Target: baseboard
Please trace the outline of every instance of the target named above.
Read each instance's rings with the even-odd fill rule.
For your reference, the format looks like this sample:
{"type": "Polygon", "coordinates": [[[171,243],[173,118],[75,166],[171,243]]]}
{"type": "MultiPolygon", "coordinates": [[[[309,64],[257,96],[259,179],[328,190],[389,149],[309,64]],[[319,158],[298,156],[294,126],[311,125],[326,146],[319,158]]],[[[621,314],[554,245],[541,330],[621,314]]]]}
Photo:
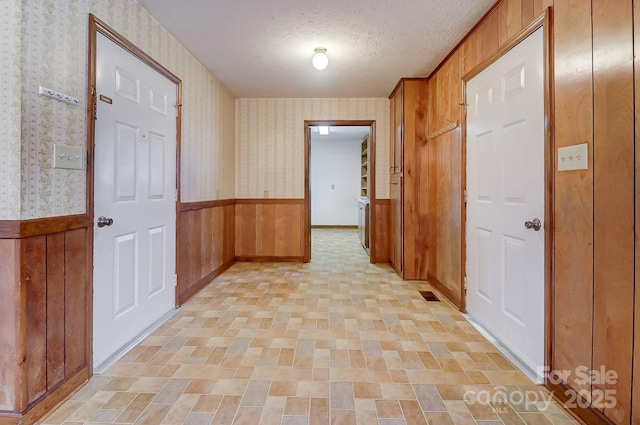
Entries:
{"type": "Polygon", "coordinates": [[[0,412],[0,425],[31,425],[41,420],[54,410],[56,407],[65,401],[88,381],[89,377],[88,367],[84,367],[65,382],[31,404],[31,406],[23,415],[12,413],[0,412]]]}
{"type": "Polygon", "coordinates": [[[462,302],[460,294],[456,294],[449,288],[432,275],[428,273],[427,281],[436,289],[449,299],[450,302],[457,308],[463,312],[462,306],[462,302]]]}
{"type": "Polygon", "coordinates": [[[189,287],[186,291],[182,292],[178,295],[179,299],[177,301],[177,307],[181,306],[206,286],[214,279],[218,276],[223,273],[231,267],[236,261],[236,259],[231,259],[233,260],[228,261],[205,276],[189,287]]]}
{"type": "Polygon", "coordinates": [[[311,228],[314,229],[316,228],[321,229],[358,229],[358,225],[312,225],[311,228]]]}
{"type": "Polygon", "coordinates": [[[236,261],[241,262],[271,262],[275,263],[282,262],[304,262],[304,256],[281,256],[283,257],[275,256],[239,256],[241,257],[236,257],[236,261]]]}
{"type": "Polygon", "coordinates": [[[551,393],[554,399],[574,417],[584,423],[592,425],[614,425],[614,423],[601,412],[593,407],[583,407],[589,404],[574,390],[563,383],[558,384],[554,384],[547,380],[546,387],[551,393]],[[564,404],[570,401],[576,406],[568,406],[564,404]],[[575,401],[580,400],[580,402],[575,401]]]}

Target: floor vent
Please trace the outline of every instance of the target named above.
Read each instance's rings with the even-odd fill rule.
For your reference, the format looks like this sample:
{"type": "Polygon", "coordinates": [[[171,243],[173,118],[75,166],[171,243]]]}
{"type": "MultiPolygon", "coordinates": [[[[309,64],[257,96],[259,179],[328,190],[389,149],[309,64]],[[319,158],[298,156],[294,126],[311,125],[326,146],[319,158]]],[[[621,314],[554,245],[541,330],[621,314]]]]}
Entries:
{"type": "Polygon", "coordinates": [[[427,301],[440,301],[436,295],[431,291],[419,291],[420,295],[427,301]]]}

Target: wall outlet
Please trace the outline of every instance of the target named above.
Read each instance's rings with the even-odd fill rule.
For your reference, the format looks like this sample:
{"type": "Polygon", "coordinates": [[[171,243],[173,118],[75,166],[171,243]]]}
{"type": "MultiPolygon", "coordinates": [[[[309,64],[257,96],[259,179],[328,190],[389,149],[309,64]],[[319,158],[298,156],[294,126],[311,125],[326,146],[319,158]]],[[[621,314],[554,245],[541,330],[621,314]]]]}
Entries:
{"type": "Polygon", "coordinates": [[[558,171],[584,170],[588,169],[588,144],[581,144],[558,148],[558,154],[557,158],[558,164],[558,171]]]}
{"type": "Polygon", "coordinates": [[[79,170],[83,169],[83,152],[82,148],[69,146],[58,144],[54,144],[53,149],[53,168],[70,169],[75,169],[79,170]]]}

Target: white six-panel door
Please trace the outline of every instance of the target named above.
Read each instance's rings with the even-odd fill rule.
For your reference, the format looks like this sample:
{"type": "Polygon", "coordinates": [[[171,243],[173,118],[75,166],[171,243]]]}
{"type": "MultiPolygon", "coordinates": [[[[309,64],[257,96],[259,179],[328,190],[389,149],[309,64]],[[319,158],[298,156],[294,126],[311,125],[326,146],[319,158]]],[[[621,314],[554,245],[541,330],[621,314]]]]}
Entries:
{"type": "Polygon", "coordinates": [[[466,304],[469,315],[487,329],[533,373],[544,364],[544,113],[543,32],[539,29],[467,83],[466,87],[467,111],[467,194],[466,259],[467,287],[466,304]],[[535,219],[539,219],[542,227],[538,230],[525,228],[525,222],[535,219]]]}
{"type": "Polygon", "coordinates": [[[93,361],[96,368],[175,306],[175,255],[176,115],[175,108],[177,92],[176,85],[98,32],[97,45],[97,119],[95,123],[94,214],[96,221],[100,216],[113,220],[113,224],[100,227],[94,222],[94,258],[93,361]]]}

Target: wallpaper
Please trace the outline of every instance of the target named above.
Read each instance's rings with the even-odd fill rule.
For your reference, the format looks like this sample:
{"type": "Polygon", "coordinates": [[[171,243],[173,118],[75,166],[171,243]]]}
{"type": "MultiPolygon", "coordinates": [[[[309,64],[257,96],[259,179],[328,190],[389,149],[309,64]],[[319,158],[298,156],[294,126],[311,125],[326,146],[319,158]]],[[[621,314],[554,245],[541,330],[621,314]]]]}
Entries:
{"type": "Polygon", "coordinates": [[[266,189],[270,198],[304,198],[304,120],[376,120],[376,198],[389,198],[389,147],[390,141],[389,118],[389,100],[385,98],[303,99],[287,99],[264,98],[260,99],[236,99],[236,198],[262,198],[266,189]]]}
{"type": "MultiPolygon", "coordinates": [[[[33,218],[83,213],[85,209],[85,171],[51,169],[52,144],[59,143],[75,146],[86,146],[86,125],[87,37],[88,13],[92,13],[162,64],[183,80],[183,114],[181,148],[181,193],[183,202],[232,198],[235,190],[235,100],[225,87],[200,64],[134,0],[2,0],[1,28],[7,28],[4,21],[21,22],[22,31],[16,42],[0,28],[3,55],[0,63],[4,71],[7,62],[17,63],[4,58],[5,46],[13,46],[12,50],[21,52],[22,68],[17,70],[21,79],[21,123],[16,134],[22,133],[20,160],[10,159],[1,168],[0,195],[3,199],[0,209],[0,219],[33,218]],[[81,99],[80,108],[38,96],[38,86],[44,86],[81,99]],[[11,173],[22,175],[19,183],[11,173]]],[[[3,72],[0,81],[3,98],[6,86],[20,87],[10,72],[3,72]]],[[[17,122],[15,112],[5,111],[4,105],[0,117],[4,129],[5,122],[17,122]]]]}
{"type": "Polygon", "coordinates": [[[20,142],[21,89],[20,58],[21,46],[20,27],[22,19],[22,0],[0,0],[0,122],[0,151],[4,154],[0,155],[0,218],[20,218],[20,181],[21,177],[20,158],[21,153],[20,142]]]}

